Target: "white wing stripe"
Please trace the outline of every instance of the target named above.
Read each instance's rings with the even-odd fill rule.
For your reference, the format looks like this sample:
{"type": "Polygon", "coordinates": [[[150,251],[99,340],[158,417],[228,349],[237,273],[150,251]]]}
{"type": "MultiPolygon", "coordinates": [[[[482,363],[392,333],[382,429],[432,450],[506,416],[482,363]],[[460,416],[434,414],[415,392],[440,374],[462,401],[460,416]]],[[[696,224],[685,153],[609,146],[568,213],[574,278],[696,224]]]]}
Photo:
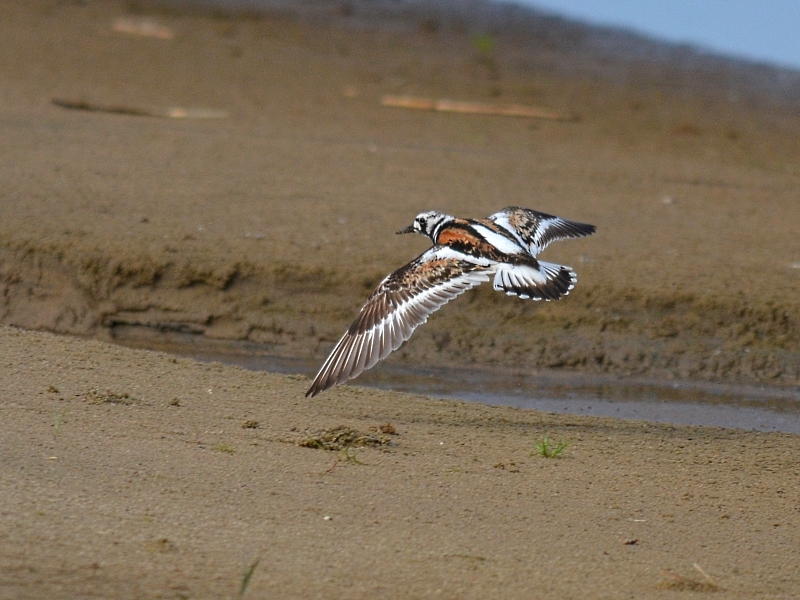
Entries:
{"type": "Polygon", "coordinates": [[[499,226],[511,234],[519,243],[524,249],[527,245],[520,235],[518,231],[511,225],[506,216],[501,213],[488,218],[492,219],[498,226],[499,226]]]}
{"type": "Polygon", "coordinates": [[[376,337],[377,329],[372,329],[367,335],[359,336],[356,340],[354,351],[359,359],[355,363],[353,372],[349,376],[357,372],[362,372],[368,365],[372,357],[376,342],[376,337]]]}
{"type": "Polygon", "coordinates": [[[482,235],[487,242],[505,254],[510,255],[520,254],[525,246],[520,240],[519,244],[516,244],[503,235],[499,234],[485,226],[474,222],[472,225],[475,230],[482,235]]]}
{"type": "MultiPolygon", "coordinates": [[[[478,266],[486,267],[494,264],[494,261],[487,259],[474,256],[466,256],[462,253],[458,252],[447,246],[442,246],[437,248],[430,256],[430,260],[442,260],[455,259],[463,262],[465,259],[478,266]]],[[[458,278],[447,283],[457,285],[458,278]]],[[[461,276],[463,278],[473,274],[469,273],[461,276]]]]}

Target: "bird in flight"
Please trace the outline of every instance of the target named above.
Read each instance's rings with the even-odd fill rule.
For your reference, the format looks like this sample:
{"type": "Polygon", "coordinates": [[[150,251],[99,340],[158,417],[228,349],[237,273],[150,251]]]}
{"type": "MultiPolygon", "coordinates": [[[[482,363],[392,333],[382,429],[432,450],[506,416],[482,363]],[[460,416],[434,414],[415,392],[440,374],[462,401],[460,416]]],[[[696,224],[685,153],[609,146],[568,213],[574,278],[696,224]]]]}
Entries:
{"type": "Polygon", "coordinates": [[[432,313],[451,300],[494,276],[493,289],[524,299],[554,301],[569,293],[578,279],[570,267],[540,261],[535,257],[553,241],[588,236],[595,232],[595,226],[576,222],[521,207],[508,207],[484,219],[463,219],[432,211],[419,214],[412,224],[396,233],[419,233],[428,237],[434,245],[414,260],[387,276],[369,297],[355,320],[324,362],[306,394],[312,397],[331,387],[356,377],[399,348],[432,313]]]}

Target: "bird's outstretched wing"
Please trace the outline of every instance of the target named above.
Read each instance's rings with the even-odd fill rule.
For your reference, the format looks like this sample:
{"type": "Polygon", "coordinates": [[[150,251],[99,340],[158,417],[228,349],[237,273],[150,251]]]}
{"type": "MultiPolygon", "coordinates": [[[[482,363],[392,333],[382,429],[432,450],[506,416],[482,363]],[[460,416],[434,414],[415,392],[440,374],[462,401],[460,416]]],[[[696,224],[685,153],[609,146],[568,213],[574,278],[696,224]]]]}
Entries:
{"type": "Polygon", "coordinates": [[[327,358],[306,394],[312,397],[327,389],[357,376],[387,356],[409,338],[417,327],[426,322],[429,315],[457,296],[489,279],[494,269],[489,265],[479,265],[462,260],[448,247],[434,246],[410,263],[386,277],[368,299],[355,320],[327,358]]]}
{"type": "Polygon", "coordinates": [[[535,256],[544,250],[551,242],[568,238],[575,238],[587,236],[593,234],[597,228],[592,225],[571,221],[555,216],[524,208],[511,206],[503,209],[487,218],[498,226],[509,232],[535,256]]]}

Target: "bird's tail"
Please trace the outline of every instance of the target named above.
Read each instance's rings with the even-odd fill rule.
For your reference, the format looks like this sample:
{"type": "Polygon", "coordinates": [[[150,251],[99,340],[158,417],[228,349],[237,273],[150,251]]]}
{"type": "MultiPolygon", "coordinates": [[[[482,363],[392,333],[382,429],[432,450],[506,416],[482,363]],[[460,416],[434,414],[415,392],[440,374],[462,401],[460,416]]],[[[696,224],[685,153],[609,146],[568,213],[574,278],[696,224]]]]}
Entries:
{"type": "Polygon", "coordinates": [[[538,261],[532,264],[510,264],[500,263],[496,267],[493,285],[496,290],[504,292],[508,295],[514,295],[523,299],[544,300],[548,301],[558,299],[569,293],[577,281],[577,277],[570,267],[538,261]]]}

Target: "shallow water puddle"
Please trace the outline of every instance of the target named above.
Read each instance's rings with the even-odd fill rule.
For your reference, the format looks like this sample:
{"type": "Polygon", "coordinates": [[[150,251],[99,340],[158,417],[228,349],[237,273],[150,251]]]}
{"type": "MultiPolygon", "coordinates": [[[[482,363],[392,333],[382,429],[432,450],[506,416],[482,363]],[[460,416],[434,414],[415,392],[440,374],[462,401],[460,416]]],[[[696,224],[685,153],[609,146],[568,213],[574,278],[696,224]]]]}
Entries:
{"type": "Polygon", "coordinates": [[[800,391],[763,387],[736,387],[717,384],[673,384],[571,374],[543,375],[527,375],[456,369],[414,370],[391,367],[361,378],[360,384],[497,406],[510,406],[547,412],[604,416],[667,423],[714,426],[752,430],[800,433],[800,391]]]}
{"type": "MultiPolygon", "coordinates": [[[[549,412],[612,417],[666,423],[698,425],[800,434],[800,387],[787,388],[696,382],[673,382],[553,372],[529,374],[507,369],[445,368],[428,369],[403,367],[385,363],[355,380],[355,385],[415,393],[433,397],[462,400],[496,406],[510,406],[549,412]]],[[[203,361],[234,365],[252,370],[313,376],[322,362],[260,353],[258,344],[207,340],[194,334],[178,333],[148,333],[115,331],[115,341],[123,345],[166,352],[203,361]]]]}

